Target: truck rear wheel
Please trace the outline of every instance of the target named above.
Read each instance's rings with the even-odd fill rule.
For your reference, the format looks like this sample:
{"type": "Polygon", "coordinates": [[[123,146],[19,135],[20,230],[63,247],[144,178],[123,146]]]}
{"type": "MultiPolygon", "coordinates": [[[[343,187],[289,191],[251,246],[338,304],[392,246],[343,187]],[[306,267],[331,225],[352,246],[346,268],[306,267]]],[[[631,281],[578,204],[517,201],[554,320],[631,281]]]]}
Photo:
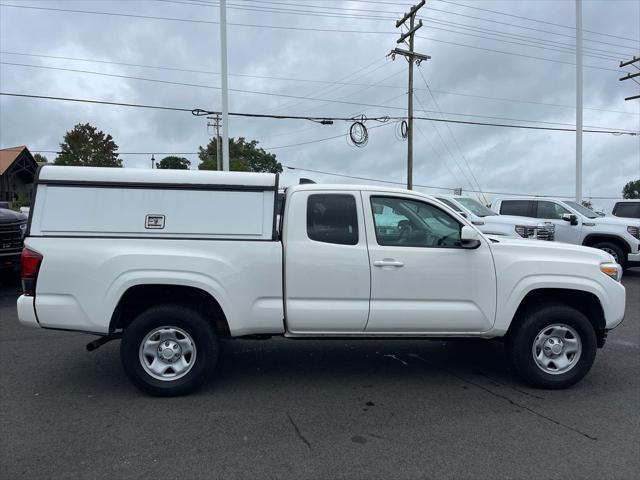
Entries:
{"type": "Polygon", "coordinates": [[[134,319],[124,331],[121,346],[121,360],[125,373],[136,386],[147,393],[158,396],[176,396],[191,393],[207,379],[215,364],[218,354],[217,338],[211,325],[202,315],[195,311],[180,305],[160,305],[147,310],[134,319]]]}
{"type": "Polygon", "coordinates": [[[581,380],[590,370],[595,359],[597,344],[595,330],[586,316],[576,309],[560,304],[549,304],[533,310],[528,311],[507,338],[507,354],[516,373],[529,384],[538,388],[555,389],[567,388],[581,380]]]}

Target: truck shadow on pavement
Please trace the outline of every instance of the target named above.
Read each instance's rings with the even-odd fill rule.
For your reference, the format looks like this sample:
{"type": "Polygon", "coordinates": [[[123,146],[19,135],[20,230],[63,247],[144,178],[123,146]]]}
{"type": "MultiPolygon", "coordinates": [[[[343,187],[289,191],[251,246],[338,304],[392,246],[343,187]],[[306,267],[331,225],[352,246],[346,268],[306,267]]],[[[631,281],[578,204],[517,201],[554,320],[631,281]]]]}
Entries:
{"type": "MultiPolygon", "coordinates": [[[[543,394],[520,383],[508,370],[502,344],[497,341],[474,339],[463,339],[451,341],[430,340],[298,340],[276,338],[268,340],[225,340],[221,342],[220,356],[210,381],[193,395],[225,395],[245,391],[251,396],[257,389],[288,391],[294,384],[299,395],[306,390],[317,391],[329,391],[355,387],[387,389],[391,391],[413,384],[422,388],[479,381],[483,384],[516,390],[525,395],[541,399],[543,394]]],[[[40,372],[60,385],[73,385],[72,389],[112,395],[118,391],[125,396],[136,391],[126,378],[120,364],[119,343],[114,341],[92,353],[85,352],[80,342],[86,337],[74,335],[77,351],[69,354],[72,358],[59,360],[67,366],[65,370],[58,369],[54,363],[46,362],[53,370],[50,376],[40,372]]]]}

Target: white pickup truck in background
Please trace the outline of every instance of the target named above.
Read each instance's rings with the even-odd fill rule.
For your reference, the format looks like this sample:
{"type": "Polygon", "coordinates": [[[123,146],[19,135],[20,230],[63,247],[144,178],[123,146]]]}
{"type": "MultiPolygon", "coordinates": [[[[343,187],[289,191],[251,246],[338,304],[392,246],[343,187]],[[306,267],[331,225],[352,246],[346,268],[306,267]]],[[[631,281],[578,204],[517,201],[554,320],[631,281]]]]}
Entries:
{"type": "Polygon", "coordinates": [[[640,219],[640,199],[627,199],[625,200],[621,200],[616,202],[611,209],[610,214],[616,217],[629,218],[640,219]]]}
{"type": "Polygon", "coordinates": [[[91,349],[120,336],[123,369],[138,387],[154,395],[187,394],[203,382],[214,367],[220,337],[355,338],[431,338],[474,337],[504,339],[509,363],[526,382],[544,388],[564,388],[576,383],[589,371],[608,331],[623,321],[626,291],[620,282],[622,271],[610,254],[595,249],[552,242],[485,236],[463,217],[433,198],[413,191],[354,185],[302,185],[286,188],[282,211],[277,212],[278,176],[270,174],[45,166],[39,170],[22,259],[23,294],[18,301],[18,317],[24,325],[97,334],[100,338],[87,345],[91,349]]]}
{"type": "Polygon", "coordinates": [[[436,199],[444,203],[466,218],[482,232],[489,235],[499,235],[553,241],[555,228],[553,224],[549,222],[541,222],[535,221],[529,218],[510,215],[500,215],[482,204],[473,198],[460,196],[455,196],[433,195],[436,199]]]}
{"type": "Polygon", "coordinates": [[[620,218],[609,216],[602,217],[595,212],[573,201],[552,198],[528,197],[517,198],[503,198],[495,199],[492,204],[492,209],[501,214],[511,214],[534,218],[553,223],[555,227],[555,241],[593,247],[603,250],[612,255],[617,263],[624,268],[640,266],[640,220],[629,218],[620,218]]]}

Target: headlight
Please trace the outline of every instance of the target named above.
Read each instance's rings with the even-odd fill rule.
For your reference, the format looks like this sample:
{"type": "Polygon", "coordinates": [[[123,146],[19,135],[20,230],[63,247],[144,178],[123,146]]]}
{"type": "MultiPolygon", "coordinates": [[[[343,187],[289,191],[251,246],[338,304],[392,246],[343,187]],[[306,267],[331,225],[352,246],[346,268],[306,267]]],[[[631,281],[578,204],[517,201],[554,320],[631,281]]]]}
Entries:
{"type": "Polygon", "coordinates": [[[627,229],[628,233],[630,234],[637,239],[640,239],[640,228],[639,228],[635,226],[628,226],[627,229]]]}
{"type": "Polygon", "coordinates": [[[524,238],[527,238],[527,227],[522,225],[516,225],[515,228],[515,230],[518,234],[519,235],[524,238]]]}
{"type": "Polygon", "coordinates": [[[601,263],[600,266],[600,270],[605,274],[609,276],[616,281],[620,281],[622,276],[622,268],[616,263],[601,263]]]}

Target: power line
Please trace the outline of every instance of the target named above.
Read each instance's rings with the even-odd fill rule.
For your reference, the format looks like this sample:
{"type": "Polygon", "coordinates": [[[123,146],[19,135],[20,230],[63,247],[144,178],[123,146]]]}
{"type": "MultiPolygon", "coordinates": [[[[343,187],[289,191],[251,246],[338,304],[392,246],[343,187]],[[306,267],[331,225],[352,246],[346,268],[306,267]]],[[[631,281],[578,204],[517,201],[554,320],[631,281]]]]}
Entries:
{"type": "MultiPolygon", "coordinates": [[[[0,51],[0,54],[31,57],[74,61],[141,68],[204,74],[209,75],[221,75],[217,72],[183,67],[177,67],[113,61],[65,56],[61,56],[10,51],[0,51]]],[[[399,89],[406,89],[402,86],[381,84],[381,81],[373,84],[356,82],[352,81],[348,82],[342,81],[384,59],[380,59],[338,80],[324,80],[261,75],[239,74],[230,73],[229,75],[242,77],[310,83],[315,83],[329,85],[388,88],[399,89]]],[[[554,103],[531,101],[501,97],[484,96],[436,89],[431,88],[432,92],[489,100],[557,107],[575,109],[575,105],[558,104],[554,103]]],[[[633,115],[640,115],[640,112],[634,112],[588,107],[584,107],[585,110],[590,110],[633,115]]],[[[383,67],[382,66],[370,71],[367,76],[383,67]]],[[[414,88],[418,91],[427,89],[414,88]]]]}
{"type": "MultiPolygon", "coordinates": [[[[428,10],[442,13],[450,15],[460,16],[497,24],[505,25],[518,28],[571,38],[575,38],[575,35],[561,33],[548,30],[544,30],[512,23],[505,22],[451,11],[434,8],[429,5],[428,10]]],[[[351,0],[355,2],[382,5],[402,6],[402,3],[378,2],[363,0],[351,0]]],[[[600,40],[584,39],[584,40],[608,45],[631,49],[635,48],[630,46],[611,43],[600,40]]],[[[590,33],[595,33],[601,35],[609,36],[626,40],[637,42],[637,39],[623,37],[591,31],[590,33]]],[[[536,20],[530,19],[528,19],[534,21],[536,20]]]]}
{"type": "MultiPolygon", "coordinates": [[[[307,11],[309,10],[285,9],[260,6],[238,6],[238,4],[227,3],[227,7],[231,9],[292,15],[322,17],[373,20],[393,20],[395,17],[385,16],[368,16],[307,11]]],[[[439,30],[491,40],[498,41],[537,48],[544,48],[549,49],[549,44],[555,44],[566,47],[574,47],[571,45],[533,37],[528,37],[521,35],[516,36],[521,37],[532,38],[533,43],[537,43],[539,45],[517,42],[511,42],[507,40],[497,39],[480,35],[476,35],[435,26],[431,26],[432,29],[439,30]]],[[[473,31],[479,31],[508,38],[517,38],[513,35],[506,32],[479,28],[479,27],[433,19],[422,18],[431,23],[449,25],[473,31]]],[[[215,3],[191,2],[176,0],[155,0],[160,2],[186,4],[196,6],[212,6],[216,5],[215,3]]],[[[607,60],[615,60],[623,54],[619,52],[612,52],[604,51],[617,56],[615,57],[584,53],[584,55],[607,60]]],[[[571,53],[576,51],[572,48],[569,52],[552,48],[551,51],[555,51],[563,53],[571,53]]]]}
{"type": "MultiPolygon", "coordinates": [[[[263,147],[267,150],[272,150],[288,148],[317,143],[335,139],[340,138],[345,138],[348,134],[344,134],[336,135],[319,139],[313,140],[292,144],[270,147],[263,147]]],[[[380,128],[385,126],[392,125],[391,123],[383,123],[383,124],[372,126],[374,127],[368,127],[368,130],[372,130],[376,128],[380,128]]]]}
{"type": "MultiPolygon", "coordinates": [[[[24,67],[63,71],[126,79],[173,85],[203,88],[219,90],[222,88],[220,87],[208,85],[179,82],[143,77],[105,73],[86,70],[70,69],[59,67],[53,67],[0,61],[0,64],[24,67]]],[[[229,92],[288,98],[302,100],[307,100],[330,103],[378,108],[385,108],[395,110],[404,110],[402,107],[349,101],[338,99],[314,98],[287,94],[230,88],[229,92]]],[[[560,122],[552,122],[539,120],[523,119],[479,114],[448,112],[439,112],[428,110],[418,110],[427,113],[438,113],[456,116],[486,118],[497,120],[515,121],[540,124],[573,126],[573,124],[560,122]]],[[[606,129],[611,129],[610,127],[592,126],[586,126],[591,128],[606,129]]],[[[632,131],[625,129],[620,129],[618,131],[627,133],[632,131]]]]}
{"type": "MultiPolygon", "coordinates": [[[[246,2],[257,3],[261,6],[250,5],[242,7],[244,9],[255,9],[255,11],[263,11],[277,13],[288,13],[300,15],[319,15],[327,12],[310,12],[307,8],[318,8],[345,11],[385,13],[397,14],[399,12],[392,12],[384,10],[357,9],[351,8],[322,6],[281,2],[275,2],[260,0],[240,0],[246,2]],[[264,7],[263,4],[272,4],[303,7],[304,10],[289,9],[281,10],[274,7],[264,7]]],[[[520,37],[531,39],[540,42],[552,43],[567,47],[571,47],[573,50],[574,45],[557,42],[544,38],[532,37],[508,32],[489,29],[472,25],[446,21],[441,19],[427,18],[423,16],[426,21],[453,26],[460,28],[482,30],[489,33],[509,37],[509,38],[520,37]]],[[[341,15],[342,18],[354,18],[384,20],[389,20],[394,17],[383,16],[341,15]]],[[[190,2],[191,5],[204,6],[210,6],[218,4],[216,3],[199,1],[198,3],[190,2]]],[[[620,56],[625,54],[592,48],[584,47],[586,49],[608,53],[620,56]]],[[[537,30],[546,33],[557,34],[559,33],[546,30],[537,30]]],[[[518,28],[522,28],[520,25],[503,23],[507,25],[518,28]]],[[[442,12],[455,15],[456,12],[438,10],[442,12]]],[[[470,17],[486,21],[491,21],[480,17],[470,17]]],[[[570,35],[558,34],[571,38],[575,38],[575,36],[570,35]]],[[[157,0],[167,2],[174,2],[177,0],[157,0]]],[[[586,40],[598,43],[603,43],[599,40],[586,40]]],[[[331,16],[340,16],[332,11],[331,16]]],[[[621,46],[625,48],[633,48],[635,47],[621,46]]],[[[239,4],[227,4],[236,6],[239,4]]],[[[595,32],[601,35],[607,35],[601,33],[595,32]]]]}
{"type": "MultiPolygon", "coordinates": [[[[449,10],[445,10],[429,7],[430,10],[451,15],[461,16],[483,21],[511,26],[517,28],[539,31],[539,32],[562,36],[570,38],[574,38],[576,36],[547,30],[543,30],[512,23],[508,23],[482,17],[478,17],[449,10]]],[[[575,30],[575,27],[561,25],[550,22],[505,13],[481,8],[464,5],[465,7],[475,9],[488,11],[492,13],[500,14],[513,17],[550,25],[568,28],[575,30]]],[[[364,0],[350,0],[353,2],[377,5],[387,5],[402,8],[406,6],[406,2],[380,2],[364,0]]],[[[584,30],[594,34],[638,42],[639,40],[634,38],[624,37],[591,30],[584,30]]],[[[636,48],[624,45],[608,43],[601,40],[584,39],[588,41],[626,48],[636,48]]],[[[387,10],[374,10],[375,12],[384,13],[397,13],[397,11],[391,12],[387,10]]],[[[330,7],[334,9],[340,9],[340,7],[330,7]]],[[[254,1],[252,0],[239,0],[242,1],[254,1]]],[[[453,4],[453,2],[443,2],[453,4]]],[[[461,6],[463,4],[455,4],[461,6]]]]}
{"type": "MultiPolygon", "coordinates": [[[[400,182],[373,178],[371,177],[357,176],[338,173],[305,168],[283,164],[281,165],[290,170],[296,170],[326,175],[383,183],[393,184],[403,186],[405,182],[400,182]]],[[[489,191],[484,191],[484,193],[490,194],[516,196],[532,196],[544,198],[572,198],[572,195],[547,195],[520,193],[489,191]]],[[[198,155],[200,152],[159,152],[154,150],[153,152],[116,152],[120,155],[150,155],[154,154],[159,155],[198,155]]],[[[413,184],[417,187],[444,190],[455,190],[455,187],[439,186],[435,186],[420,184],[413,184]]],[[[57,154],[61,151],[51,150],[28,149],[33,153],[44,153],[57,154]]],[[[589,196],[592,199],[618,199],[621,197],[589,196]]],[[[8,148],[3,150],[21,150],[23,147],[8,148]]],[[[473,190],[465,189],[465,191],[476,193],[483,193],[473,190]]],[[[343,137],[345,135],[341,135],[333,138],[343,137]]],[[[274,148],[264,147],[266,150],[274,148]]],[[[380,126],[385,126],[386,124],[380,126]]]]}
{"type": "MultiPolygon", "coordinates": [[[[283,164],[284,167],[288,169],[340,177],[391,184],[404,186],[403,182],[379,179],[370,177],[357,176],[324,171],[293,166],[283,164]]],[[[474,190],[465,190],[474,193],[485,193],[495,195],[502,195],[515,196],[548,198],[573,198],[573,195],[545,195],[522,193],[487,191],[481,192],[474,190]]],[[[439,186],[420,184],[413,184],[417,187],[442,190],[455,190],[455,187],[439,186]]],[[[591,199],[618,199],[621,197],[590,196],[591,199]]]]}
{"type": "MultiPolygon", "coordinates": [[[[130,67],[155,69],[173,71],[188,73],[195,73],[216,76],[221,74],[215,71],[176,67],[151,65],[147,64],[132,63],[112,61],[74,57],[27,53],[8,51],[0,51],[0,54],[42,58],[61,60],[65,60],[112,65],[116,65],[130,67]]],[[[229,76],[274,80],[331,85],[360,86],[366,87],[371,85],[364,83],[357,83],[327,80],[303,78],[260,75],[237,73],[228,73],[229,76]]],[[[368,66],[369,66],[385,59],[380,58],[368,66]]],[[[401,87],[389,86],[391,88],[399,88],[401,87]]]]}
{"type": "MultiPolygon", "coordinates": [[[[110,16],[184,22],[190,23],[211,24],[218,25],[220,22],[214,21],[155,16],[93,11],[57,8],[7,4],[0,4],[0,7],[7,7],[39,10],[110,16]]],[[[301,27],[251,24],[241,23],[233,23],[227,22],[228,26],[275,29],[280,30],[290,30],[320,32],[339,33],[370,34],[382,34],[386,35],[393,34],[395,32],[364,30],[329,29],[323,28],[301,27]]],[[[552,59],[519,53],[499,50],[454,42],[439,39],[431,37],[415,36],[418,38],[456,46],[509,55],[561,64],[572,65],[576,65],[571,62],[552,59]]],[[[614,71],[619,74],[619,71],[614,69],[592,65],[583,64],[583,67],[605,71],[614,71]]]]}
{"type": "MultiPolygon", "coordinates": [[[[454,163],[462,174],[467,183],[471,186],[472,190],[474,187],[473,182],[469,178],[466,172],[462,168],[442,136],[442,135],[437,127],[437,124],[431,121],[433,128],[449,156],[454,163]]],[[[416,99],[422,108],[424,109],[422,102],[418,96],[416,96],[416,99]]],[[[426,139],[426,135],[422,134],[426,139]]]]}
{"type": "MultiPolygon", "coordinates": [[[[468,8],[511,17],[554,26],[576,30],[575,26],[560,24],[538,19],[534,19],[529,17],[521,16],[474,6],[466,4],[462,4],[446,0],[439,0],[440,2],[468,8]]],[[[639,39],[619,36],[587,29],[583,29],[584,32],[626,40],[637,42],[640,41],[639,39]]]]}
{"type": "MultiPolygon", "coordinates": [[[[476,185],[481,192],[482,188],[474,173],[461,148],[449,124],[445,124],[445,125],[451,136],[457,149],[472,177],[476,185]]],[[[444,115],[442,115],[442,111],[425,78],[423,72],[419,70],[420,75],[437,109],[441,114],[444,118],[444,115]]],[[[485,199],[484,199],[486,204],[486,197],[485,199]]]]}
{"type": "MultiPolygon", "coordinates": [[[[384,58],[375,61],[347,75],[340,77],[340,82],[350,78],[357,81],[364,77],[369,75],[387,66],[388,62],[384,58]],[[374,69],[360,75],[359,74],[367,70],[378,62],[383,60],[383,64],[378,66],[374,69]]],[[[315,99],[321,95],[325,95],[336,91],[345,86],[343,83],[337,83],[336,86],[326,86],[316,91],[312,91],[303,96],[315,99]]],[[[293,100],[280,105],[276,109],[276,111],[280,111],[288,107],[289,108],[301,105],[307,102],[309,100],[293,100]]]]}
{"type": "MultiPolygon", "coordinates": [[[[10,92],[0,92],[0,96],[5,96],[36,99],[64,101],[138,108],[143,108],[196,113],[200,115],[209,115],[221,112],[185,108],[116,102],[39,95],[14,93],[10,92]]],[[[416,116],[413,119],[457,124],[512,128],[552,131],[575,132],[575,129],[567,128],[491,123],[416,116]]],[[[315,117],[250,113],[230,112],[229,115],[253,118],[262,118],[317,121],[322,120],[347,121],[353,121],[354,117],[339,117],[323,116],[315,117]]],[[[634,131],[608,130],[596,130],[584,129],[584,133],[603,133],[617,135],[624,135],[639,136],[640,132],[634,131]]],[[[378,116],[367,120],[385,121],[394,120],[403,120],[407,117],[399,116],[378,116]]]]}

